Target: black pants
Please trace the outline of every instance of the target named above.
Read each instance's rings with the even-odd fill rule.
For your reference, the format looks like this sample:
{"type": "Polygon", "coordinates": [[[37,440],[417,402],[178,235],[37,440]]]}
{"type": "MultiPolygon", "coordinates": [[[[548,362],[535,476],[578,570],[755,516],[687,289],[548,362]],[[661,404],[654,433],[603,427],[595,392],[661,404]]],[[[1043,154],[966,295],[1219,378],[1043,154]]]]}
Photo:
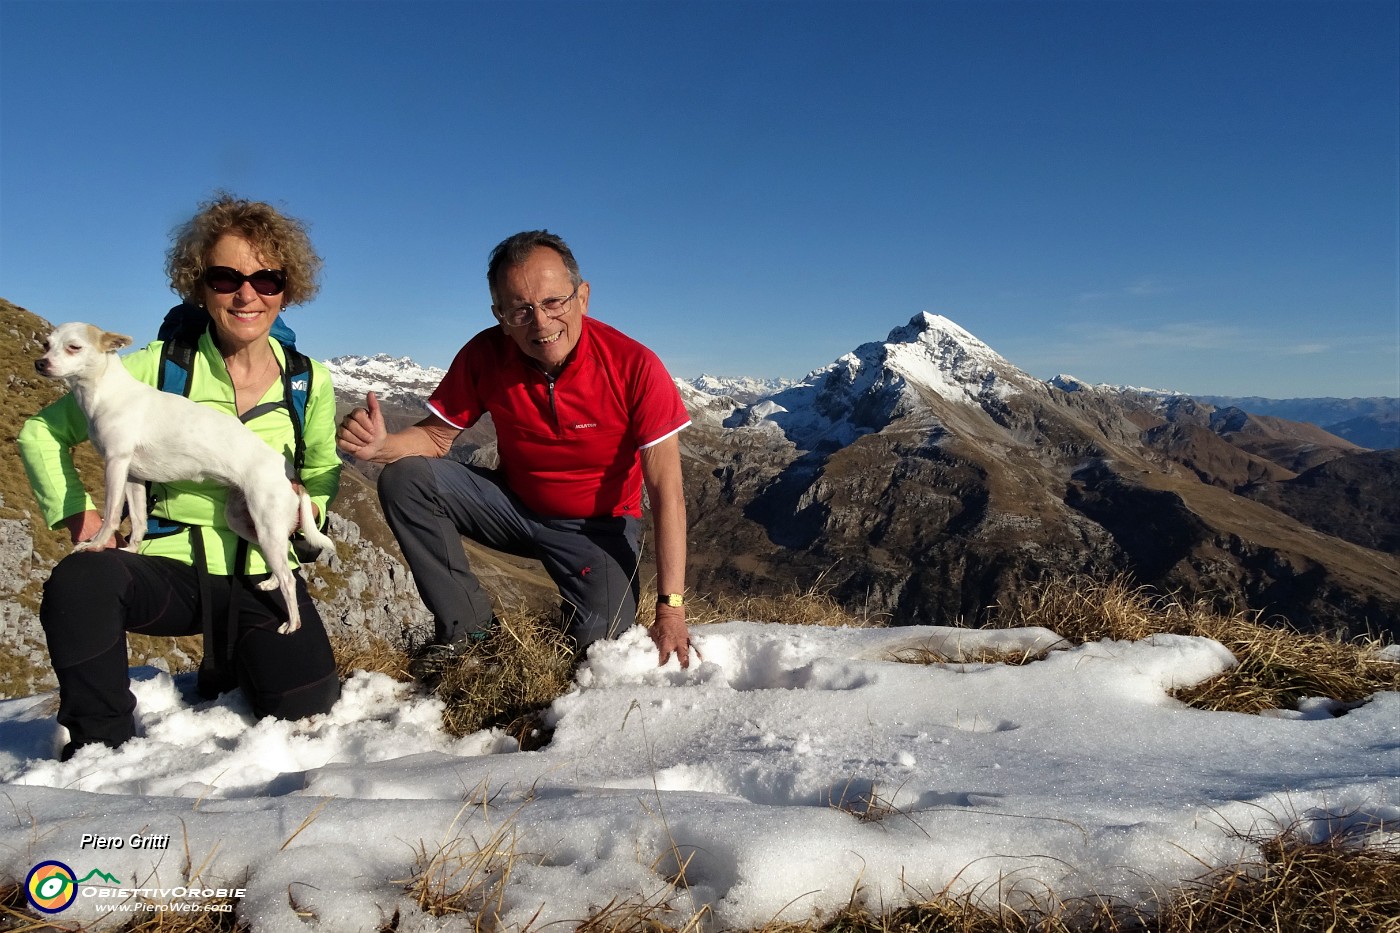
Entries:
{"type": "MultiPolygon", "coordinates": [[[[168,558],[147,556],[111,549],[71,554],[56,566],[45,586],[40,615],[60,691],[58,722],[69,730],[72,747],[98,742],[114,746],[133,736],[136,700],[129,687],[126,632],[158,636],[194,636],[202,631],[198,578],[195,568],[168,558]]],[[[257,716],[295,719],[328,711],[339,697],[340,685],[328,636],[301,577],[296,576],[302,628],[287,636],[275,631],[286,618],[279,591],[263,592],[246,580],[236,586],[227,576],[208,576],[215,641],[204,650],[228,653],[230,600],[235,598],[230,667],[257,716]]]]}
{"type": "Polygon", "coordinates": [[[435,640],[441,643],[459,640],[483,629],[492,618],[492,605],[471,569],[460,538],[464,536],[503,553],[540,559],[561,594],[561,625],[581,650],[600,638],[615,637],[635,623],[639,590],[638,576],[640,521],[632,516],[557,520],[536,515],[503,486],[498,474],[450,460],[414,456],[391,463],[381,472],[378,489],[384,514],[401,547],[422,598],[435,619],[435,640]]]}

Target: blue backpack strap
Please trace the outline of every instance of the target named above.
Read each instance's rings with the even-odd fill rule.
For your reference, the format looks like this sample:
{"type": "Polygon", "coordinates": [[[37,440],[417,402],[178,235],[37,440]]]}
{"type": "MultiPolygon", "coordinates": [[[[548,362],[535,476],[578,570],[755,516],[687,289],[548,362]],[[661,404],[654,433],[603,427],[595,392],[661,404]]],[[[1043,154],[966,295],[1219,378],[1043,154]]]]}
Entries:
{"type": "Polygon", "coordinates": [[[310,391],[312,371],[309,359],[291,347],[284,347],[285,362],[281,372],[284,395],[283,401],[261,403],[245,412],[239,417],[244,423],[276,409],[287,407],[294,432],[293,465],[298,475],[305,462],[305,445],[303,428],[310,391]]]}
{"type": "Polygon", "coordinates": [[[310,396],[313,372],[310,359],[290,345],[284,345],[285,364],[283,368],[284,392],[291,411],[294,434],[294,467],[298,476],[304,464],[305,454],[304,427],[308,402],[310,396]]]}
{"type": "Polygon", "coordinates": [[[303,431],[313,372],[310,360],[295,348],[296,335],[280,314],[274,322],[270,335],[283,345],[285,361],[283,372],[284,393],[291,409],[295,440],[294,455],[294,467],[299,475],[305,459],[305,445],[303,431]]]}
{"type": "Polygon", "coordinates": [[[157,379],[157,388],[188,397],[189,393],[194,356],[197,351],[199,337],[209,328],[211,321],[205,309],[182,302],[168,312],[158,331],[157,338],[163,341],[161,358],[157,379]]]}

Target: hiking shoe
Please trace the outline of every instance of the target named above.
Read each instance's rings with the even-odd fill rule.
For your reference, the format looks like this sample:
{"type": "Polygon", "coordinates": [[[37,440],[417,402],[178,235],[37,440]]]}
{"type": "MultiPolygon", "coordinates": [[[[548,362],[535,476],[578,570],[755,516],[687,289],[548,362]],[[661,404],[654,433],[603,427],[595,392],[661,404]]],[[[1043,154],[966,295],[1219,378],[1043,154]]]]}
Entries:
{"type": "Polygon", "coordinates": [[[411,655],[408,664],[408,673],[430,691],[435,690],[448,672],[490,667],[472,653],[484,640],[484,634],[474,633],[466,638],[446,644],[430,644],[422,646],[411,655]]]}
{"type": "Polygon", "coordinates": [[[465,658],[471,647],[470,643],[462,641],[445,644],[427,644],[420,647],[410,657],[407,667],[409,675],[431,689],[437,685],[446,670],[465,658]]]}
{"type": "Polygon", "coordinates": [[[471,656],[472,651],[486,641],[500,624],[494,614],[482,630],[468,633],[449,643],[430,643],[421,646],[409,656],[408,669],[410,676],[426,686],[430,691],[435,689],[447,671],[462,666],[482,666],[481,660],[471,656]]]}

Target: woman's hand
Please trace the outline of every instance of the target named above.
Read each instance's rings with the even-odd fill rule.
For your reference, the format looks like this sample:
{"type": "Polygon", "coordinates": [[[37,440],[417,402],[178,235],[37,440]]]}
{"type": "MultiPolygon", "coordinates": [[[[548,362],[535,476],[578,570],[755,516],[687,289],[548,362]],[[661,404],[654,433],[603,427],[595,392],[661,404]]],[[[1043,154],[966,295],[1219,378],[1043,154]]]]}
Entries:
{"type": "MultiPolygon", "coordinates": [[[[70,535],[71,543],[75,545],[94,538],[102,526],[103,516],[95,510],[87,510],[64,519],[64,525],[70,535]]],[[[126,547],[126,538],[118,532],[104,546],[91,548],[94,550],[126,547]]]]}

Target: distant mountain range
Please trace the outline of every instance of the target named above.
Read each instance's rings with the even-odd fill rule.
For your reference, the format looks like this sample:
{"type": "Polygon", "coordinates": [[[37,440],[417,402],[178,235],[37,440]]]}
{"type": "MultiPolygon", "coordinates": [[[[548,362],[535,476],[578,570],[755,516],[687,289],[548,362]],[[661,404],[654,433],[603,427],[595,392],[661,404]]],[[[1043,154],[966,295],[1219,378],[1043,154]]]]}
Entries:
{"type": "Polygon", "coordinates": [[[1199,396],[1198,400],[1221,407],[1235,407],[1251,413],[1316,424],[1331,433],[1371,449],[1400,449],[1400,399],[1380,397],[1364,398],[1305,398],[1280,400],[1251,397],[1199,396]]]}
{"type": "MultiPolygon", "coordinates": [[[[1314,424],[1335,435],[1371,449],[1400,449],[1400,398],[1377,397],[1361,398],[1307,398],[1279,399],[1198,395],[1193,399],[1221,408],[1235,408],[1254,415],[1263,415],[1314,424]]],[[[1165,398],[1183,395],[1178,392],[1121,386],[1098,385],[1092,386],[1072,376],[1060,375],[1050,380],[1051,384],[1068,391],[1091,388],[1097,390],[1152,397],[1165,398]]]]}
{"type": "MultiPolygon", "coordinates": [[[[1130,575],[1139,582],[1226,610],[1249,608],[1318,630],[1400,632],[1400,450],[1373,451],[1306,420],[1288,419],[1162,390],[1090,385],[1066,375],[1047,381],[1029,376],[948,318],[923,313],[796,382],[704,377],[677,381],[694,423],[681,437],[691,521],[692,584],[701,590],[786,590],[822,581],[839,599],[908,623],[983,622],[1029,596],[1038,580],[1077,573],[1130,575]]],[[[331,360],[347,404],[359,404],[367,387],[402,405],[399,418],[422,418],[421,399],[441,374],[385,357],[331,360]]],[[[1385,424],[1388,400],[1339,400],[1308,411],[1329,424],[1335,411],[1385,424]]],[[[491,461],[489,425],[468,437],[463,454],[491,461]]]]}
{"type": "Polygon", "coordinates": [[[384,353],[371,356],[340,356],[326,362],[332,372],[338,398],[355,400],[361,405],[369,391],[375,391],[379,401],[410,408],[419,408],[445,376],[446,370],[420,366],[407,357],[395,358],[384,353]]]}
{"type": "MultiPolygon", "coordinates": [[[[1279,399],[1201,395],[1189,398],[1221,409],[1234,408],[1245,412],[1313,424],[1360,447],[1372,449],[1400,449],[1400,397],[1279,399]]],[[[375,390],[381,401],[417,410],[446,373],[444,369],[421,366],[409,358],[378,354],[373,356],[351,355],[334,358],[326,362],[335,375],[337,390],[343,397],[363,399],[366,391],[375,390]]],[[[802,385],[825,370],[820,368],[803,380],[772,379],[756,377],[723,377],[705,374],[677,382],[708,397],[723,398],[750,405],[802,385]]],[[[1090,390],[1146,399],[1167,399],[1189,397],[1172,390],[1089,383],[1062,373],[1045,384],[1069,392],[1090,390]]],[[[987,352],[993,352],[973,336],[963,333],[987,352]]]]}

